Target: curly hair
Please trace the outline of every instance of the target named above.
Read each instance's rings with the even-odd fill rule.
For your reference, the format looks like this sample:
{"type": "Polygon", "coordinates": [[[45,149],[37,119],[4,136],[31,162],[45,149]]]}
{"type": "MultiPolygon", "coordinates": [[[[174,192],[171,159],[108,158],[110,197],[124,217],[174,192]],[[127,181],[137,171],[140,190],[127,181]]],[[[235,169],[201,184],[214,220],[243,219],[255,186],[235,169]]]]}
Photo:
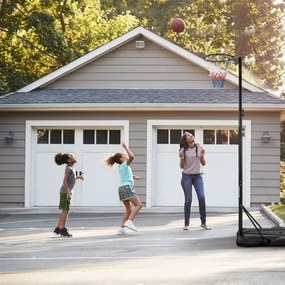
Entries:
{"type": "Polygon", "coordinates": [[[55,163],[58,165],[67,164],[69,158],[69,154],[67,153],[57,153],[55,156],[55,163]]]}

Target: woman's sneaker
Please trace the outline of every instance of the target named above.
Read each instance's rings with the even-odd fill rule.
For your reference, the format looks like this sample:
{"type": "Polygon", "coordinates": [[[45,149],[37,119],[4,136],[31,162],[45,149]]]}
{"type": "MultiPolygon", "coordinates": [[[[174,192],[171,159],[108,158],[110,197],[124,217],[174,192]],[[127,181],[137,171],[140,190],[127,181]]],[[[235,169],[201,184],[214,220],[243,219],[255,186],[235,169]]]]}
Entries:
{"type": "Polygon", "coordinates": [[[64,228],[60,229],[60,235],[63,237],[72,237],[72,234],[69,233],[67,228],[64,228]]]}
{"type": "Polygon", "coordinates": [[[138,230],[135,226],[131,220],[127,220],[124,224],[124,226],[134,231],[138,231],[138,230]]]}
{"type": "Polygon", "coordinates": [[[124,228],[120,228],[117,233],[117,235],[126,235],[126,232],[124,228]]]}
{"type": "Polygon", "coordinates": [[[60,234],[60,228],[58,227],[56,227],[53,232],[53,233],[57,235],[60,234]]]}
{"type": "Polygon", "coordinates": [[[201,224],[201,227],[205,229],[206,230],[211,230],[211,227],[207,226],[207,224],[201,224]]]}

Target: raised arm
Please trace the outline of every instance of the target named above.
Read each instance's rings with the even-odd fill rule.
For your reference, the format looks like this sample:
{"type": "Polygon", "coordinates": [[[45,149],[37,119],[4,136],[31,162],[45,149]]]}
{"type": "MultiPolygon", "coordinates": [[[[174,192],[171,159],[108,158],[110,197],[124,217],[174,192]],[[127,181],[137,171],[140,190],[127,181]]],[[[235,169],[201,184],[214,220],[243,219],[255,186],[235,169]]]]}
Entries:
{"type": "Polygon", "coordinates": [[[122,147],[126,150],[128,157],[127,164],[130,165],[134,159],[135,157],[134,155],[125,143],[122,143],[122,147]]]}

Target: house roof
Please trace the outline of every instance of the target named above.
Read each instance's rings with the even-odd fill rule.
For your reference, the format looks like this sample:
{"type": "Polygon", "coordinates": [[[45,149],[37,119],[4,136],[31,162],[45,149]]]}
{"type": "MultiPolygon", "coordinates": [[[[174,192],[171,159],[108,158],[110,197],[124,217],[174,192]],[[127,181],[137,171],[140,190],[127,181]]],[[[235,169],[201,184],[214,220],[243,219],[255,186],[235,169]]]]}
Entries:
{"type": "MultiPolygon", "coordinates": [[[[37,90],[30,92],[17,92],[7,96],[0,97],[0,110],[3,109],[13,111],[26,110],[55,110],[82,110],[126,110],[130,111],[141,110],[171,110],[175,111],[180,110],[236,110],[239,99],[239,94],[238,90],[226,89],[131,89],[53,89],[49,90],[37,90]]],[[[245,110],[264,111],[280,110],[284,109],[285,100],[266,92],[256,92],[242,91],[243,107],[245,110]]]]}
{"type": "MultiPolygon", "coordinates": [[[[43,110],[47,111],[70,110],[118,110],[125,110],[129,111],[142,110],[158,110],[162,111],[169,110],[175,111],[182,110],[214,110],[218,111],[225,110],[236,110],[239,99],[238,89],[137,89],[47,89],[42,89],[47,85],[76,70],[125,44],[130,41],[138,37],[143,36],[161,46],[184,58],[190,62],[207,69],[207,62],[203,59],[168,41],[141,27],[138,27],[89,53],[30,84],[16,92],[0,97],[0,110],[17,111],[32,111],[43,110]]],[[[263,111],[283,111],[285,101],[282,99],[262,90],[247,82],[242,81],[243,93],[243,108],[247,110],[263,111]]],[[[239,87],[239,78],[229,73],[226,80],[239,87]]]]}
{"type": "MultiPolygon", "coordinates": [[[[20,92],[29,92],[36,89],[47,85],[70,73],[95,60],[129,42],[136,38],[142,36],[164,48],[174,53],[192,63],[201,67],[208,70],[208,62],[179,46],[149,31],[142,27],[137,27],[129,32],[92,51],[72,62],[47,75],[22,88],[17,91],[20,92]]],[[[247,90],[255,92],[263,92],[263,90],[254,85],[247,82],[243,80],[242,85],[247,90]]],[[[238,86],[239,82],[238,77],[232,74],[228,73],[225,80],[237,86],[238,86]]]]}

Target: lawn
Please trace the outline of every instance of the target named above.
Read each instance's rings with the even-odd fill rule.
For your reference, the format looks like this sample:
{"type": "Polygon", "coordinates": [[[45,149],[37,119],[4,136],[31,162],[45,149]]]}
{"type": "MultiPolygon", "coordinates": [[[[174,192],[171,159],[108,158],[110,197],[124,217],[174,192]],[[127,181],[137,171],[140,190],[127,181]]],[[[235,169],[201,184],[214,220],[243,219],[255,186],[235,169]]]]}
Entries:
{"type": "Polygon", "coordinates": [[[270,205],[269,208],[270,209],[281,219],[285,222],[285,204],[280,204],[282,203],[275,205],[270,205]]]}

